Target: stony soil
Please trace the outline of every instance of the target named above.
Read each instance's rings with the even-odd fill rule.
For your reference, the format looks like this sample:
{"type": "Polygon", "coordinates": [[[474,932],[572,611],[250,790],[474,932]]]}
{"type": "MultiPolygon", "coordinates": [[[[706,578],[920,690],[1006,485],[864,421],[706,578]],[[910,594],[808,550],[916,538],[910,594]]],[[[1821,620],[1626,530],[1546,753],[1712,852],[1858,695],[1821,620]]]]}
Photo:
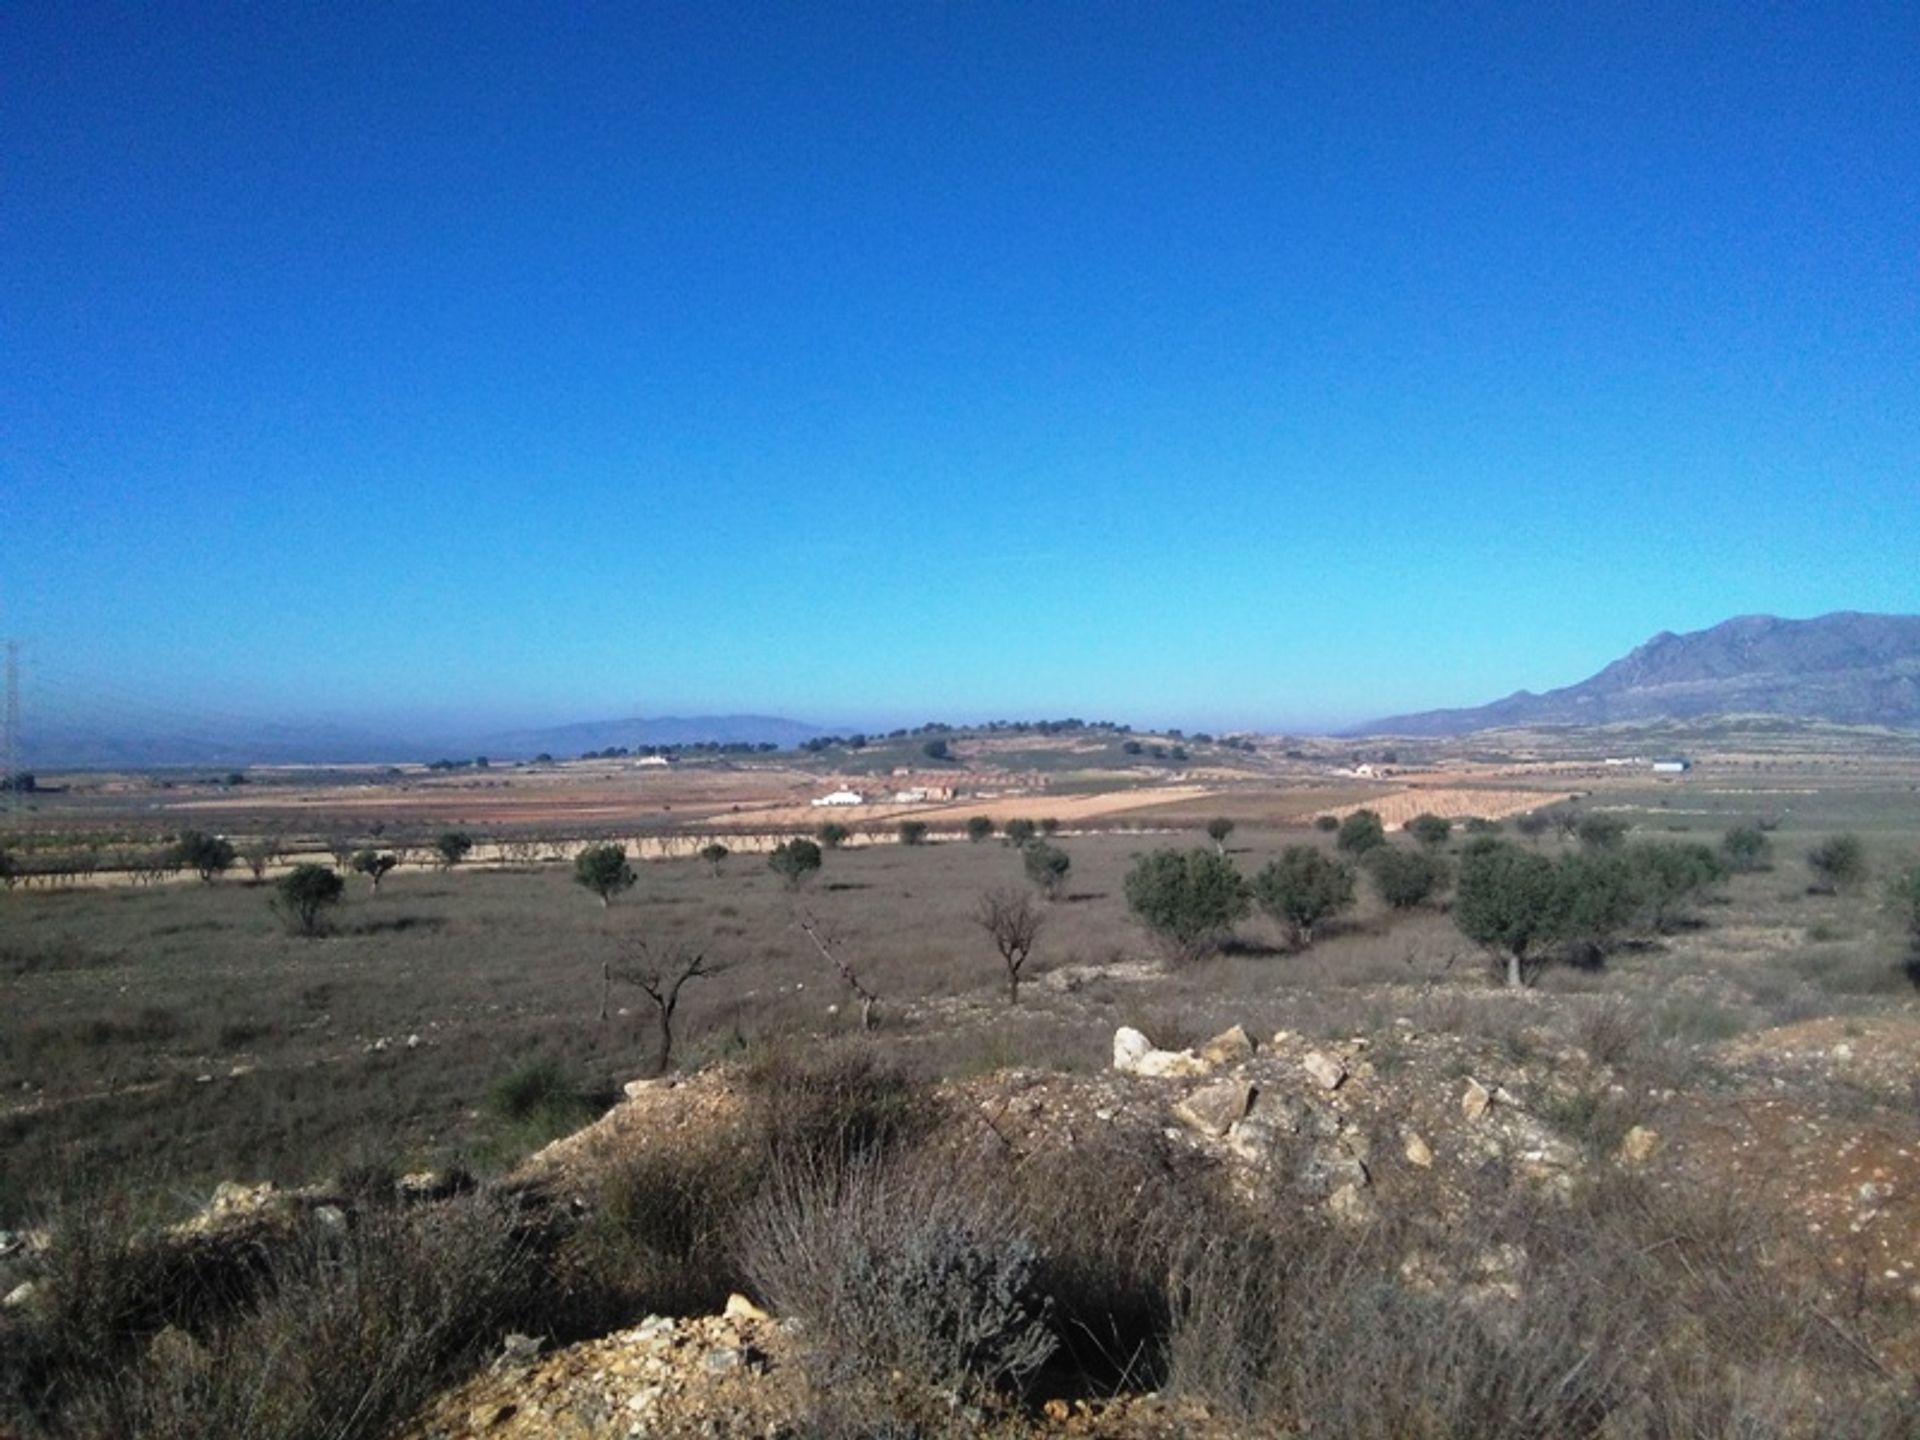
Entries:
{"type": "MultiPolygon", "coordinates": [[[[1384,1034],[1331,1043],[1230,1031],[1191,1051],[1163,1052],[1122,1030],[1114,1069],[1092,1074],[1010,1071],[945,1085],[941,1143],[960,1153],[977,1147],[1013,1155],[1020,1164],[1063,1166],[1103,1131],[1153,1126],[1171,1143],[1225,1169],[1248,1198],[1271,1197],[1275,1179],[1344,1226],[1365,1227],[1395,1205],[1443,1216],[1492,1168],[1549,1195],[1596,1166],[1635,1167],[1660,1186],[1725,1187],[1803,1232],[1808,1244],[1773,1261],[1814,1273],[1837,1306],[1866,1286],[1913,1322],[1883,1340],[1877,1360],[1891,1369],[1912,1370],[1920,1350],[1920,1111],[1849,1107],[1847,1086],[1905,1085],[1920,1053],[1920,1018],[1894,1017],[1857,1027],[1824,1020],[1748,1036],[1720,1047],[1716,1084],[1677,1091],[1648,1085],[1564,1044],[1516,1058],[1510,1045],[1447,1034],[1422,1034],[1406,1019],[1384,1034]],[[1594,1098],[1625,1104],[1637,1119],[1604,1153],[1550,1118],[1594,1098]]],[[[799,1434],[809,1395],[795,1330],[738,1299],[725,1315],[682,1320],[646,1316],[630,1329],[550,1355],[509,1358],[438,1400],[405,1431],[406,1440],[552,1435],[587,1437],[799,1434]]],[[[672,1146],[724,1123],[742,1101],[737,1077],[722,1069],[676,1082],[639,1083],[604,1119],[534,1156],[522,1174],[549,1189],[589,1184],[597,1168],[649,1146],[672,1146]]],[[[992,1434],[1136,1437],[1236,1434],[1231,1423],[1153,1395],[1124,1394],[1095,1405],[1042,1394],[1027,1410],[969,1414],[964,1430],[992,1434]]],[[[1430,1275],[1416,1252],[1402,1270],[1411,1285],[1451,1285],[1496,1306],[1526,1283],[1523,1260],[1494,1255],[1477,1275],[1430,1275]]]]}

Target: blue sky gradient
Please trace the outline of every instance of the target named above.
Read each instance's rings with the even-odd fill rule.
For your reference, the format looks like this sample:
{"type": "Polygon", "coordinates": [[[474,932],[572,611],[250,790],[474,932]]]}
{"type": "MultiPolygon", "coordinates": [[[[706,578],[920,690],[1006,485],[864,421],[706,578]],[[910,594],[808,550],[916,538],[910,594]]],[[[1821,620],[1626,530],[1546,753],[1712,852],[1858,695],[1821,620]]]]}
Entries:
{"type": "Polygon", "coordinates": [[[1909,5],[1540,6],[1178,5],[129,6],[17,3],[0,12],[0,413],[0,631],[27,639],[29,673],[190,711],[507,723],[742,709],[860,725],[1065,713],[1207,727],[1327,725],[1575,681],[1650,635],[1753,612],[1920,611],[1920,12],[1909,5]]]}

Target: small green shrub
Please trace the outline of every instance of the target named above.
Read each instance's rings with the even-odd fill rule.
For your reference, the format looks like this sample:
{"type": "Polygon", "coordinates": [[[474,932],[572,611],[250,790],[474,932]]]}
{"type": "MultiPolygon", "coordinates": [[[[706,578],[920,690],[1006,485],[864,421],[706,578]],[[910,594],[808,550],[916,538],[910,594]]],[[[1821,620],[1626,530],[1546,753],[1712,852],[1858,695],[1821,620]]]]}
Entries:
{"type": "Polygon", "coordinates": [[[1771,853],[1771,843],[1762,828],[1756,824],[1731,826],[1724,834],[1721,845],[1721,851],[1730,870],[1740,874],[1768,869],[1771,853]]]}
{"type": "Polygon", "coordinates": [[[543,1057],[521,1065],[496,1081],[489,1091],[488,1110],[509,1128],[521,1144],[531,1147],[579,1128],[593,1118],[594,1108],[580,1086],[557,1061],[543,1057]]]}
{"type": "Polygon", "coordinates": [[[1841,834],[1826,837],[1808,852],[1807,861],[1818,888],[1830,893],[1845,893],[1857,891],[1868,879],[1868,867],[1864,843],[1856,834],[1841,834]]]}

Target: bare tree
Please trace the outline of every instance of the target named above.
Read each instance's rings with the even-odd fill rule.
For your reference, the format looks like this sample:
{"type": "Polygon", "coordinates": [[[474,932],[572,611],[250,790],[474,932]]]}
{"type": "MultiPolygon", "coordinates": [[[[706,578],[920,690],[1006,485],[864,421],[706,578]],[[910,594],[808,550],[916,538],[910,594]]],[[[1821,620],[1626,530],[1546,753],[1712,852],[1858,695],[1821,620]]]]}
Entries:
{"type": "Polygon", "coordinates": [[[975,906],[974,919],[988,934],[1000,955],[1006,968],[1010,1004],[1018,1004],[1021,972],[1044,925],[1044,913],[1034,902],[1031,892],[1025,888],[1005,887],[985,892],[975,906]]]}
{"type": "MultiPolygon", "coordinates": [[[[609,987],[614,980],[633,985],[646,995],[654,1007],[659,1035],[658,1074],[665,1074],[669,1068],[673,1039],[673,1024],[681,989],[689,980],[721,974],[726,965],[708,963],[703,953],[683,946],[674,946],[657,955],[645,940],[631,941],[632,963],[615,969],[610,963],[602,972],[609,987]]],[[[601,1016],[605,1018],[605,1000],[601,1016]]]]}
{"type": "Polygon", "coordinates": [[[255,881],[263,880],[267,869],[284,854],[284,842],[280,834],[268,833],[251,838],[242,845],[240,853],[255,881]]]}
{"type": "Polygon", "coordinates": [[[334,833],[326,837],[323,843],[325,849],[334,859],[336,869],[343,873],[349,869],[354,856],[361,848],[352,835],[344,833],[334,833]]]}
{"type": "Polygon", "coordinates": [[[863,1030],[873,1029],[878,997],[863,984],[850,961],[832,947],[838,943],[837,937],[823,936],[817,922],[809,915],[803,914],[797,923],[811,941],[861,1003],[861,1021],[863,1030]]]}

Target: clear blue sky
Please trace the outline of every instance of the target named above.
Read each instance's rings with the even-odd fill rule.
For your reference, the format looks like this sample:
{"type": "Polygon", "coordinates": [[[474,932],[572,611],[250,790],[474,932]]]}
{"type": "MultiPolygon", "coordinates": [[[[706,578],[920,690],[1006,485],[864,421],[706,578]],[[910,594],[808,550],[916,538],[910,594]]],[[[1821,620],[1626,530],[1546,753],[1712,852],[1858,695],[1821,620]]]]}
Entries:
{"type": "Polygon", "coordinates": [[[24,636],[41,671],[186,710],[365,717],[457,711],[503,721],[746,709],[853,723],[1064,713],[1218,727],[1336,722],[1575,681],[1650,634],[1758,611],[1920,610],[1920,20],[1912,4],[1375,6],[1359,4],[129,5],[13,2],[0,12],[0,632],[24,636]]]}

